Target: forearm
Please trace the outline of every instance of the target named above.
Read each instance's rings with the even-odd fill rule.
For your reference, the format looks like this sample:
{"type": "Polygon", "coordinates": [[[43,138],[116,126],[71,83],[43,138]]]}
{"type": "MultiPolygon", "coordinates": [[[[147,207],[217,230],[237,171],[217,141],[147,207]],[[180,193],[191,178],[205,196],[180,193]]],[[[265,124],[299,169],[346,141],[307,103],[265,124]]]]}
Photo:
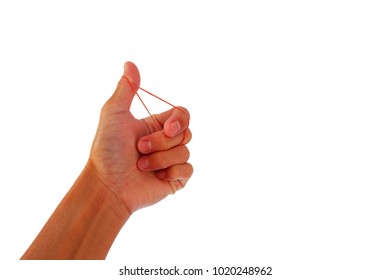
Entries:
{"type": "Polygon", "coordinates": [[[98,177],[94,175],[93,167],[89,162],[86,167],[67,194],[58,206],[44,227],[21,259],[104,259],[117,235],[128,218],[130,214],[125,205],[120,202],[120,201],[111,190],[102,184],[98,177]]]}

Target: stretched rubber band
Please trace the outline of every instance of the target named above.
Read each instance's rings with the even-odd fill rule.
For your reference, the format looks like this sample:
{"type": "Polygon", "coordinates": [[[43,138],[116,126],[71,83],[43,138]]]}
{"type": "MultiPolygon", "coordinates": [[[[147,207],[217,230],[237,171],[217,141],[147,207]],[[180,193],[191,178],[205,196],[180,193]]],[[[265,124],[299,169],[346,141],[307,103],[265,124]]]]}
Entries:
{"type": "MultiPolygon", "coordinates": [[[[189,118],[184,110],[181,109],[171,103],[152,93],[140,87],[139,88],[139,89],[165,103],[178,110],[184,114],[187,119],[187,125],[186,129],[183,134],[183,137],[180,144],[183,144],[186,136],[189,124],[189,118]]],[[[161,128],[161,124],[155,119],[138,93],[137,91],[136,94],[140,100],[142,104],[152,119],[156,121],[156,122],[161,128]]]]}

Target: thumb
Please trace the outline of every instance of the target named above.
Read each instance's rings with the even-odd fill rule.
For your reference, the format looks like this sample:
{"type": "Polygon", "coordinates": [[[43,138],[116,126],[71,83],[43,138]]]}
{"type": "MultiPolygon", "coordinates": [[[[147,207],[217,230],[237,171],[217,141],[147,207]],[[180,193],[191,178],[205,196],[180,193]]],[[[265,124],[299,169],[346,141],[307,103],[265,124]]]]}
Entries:
{"type": "Polygon", "coordinates": [[[108,103],[117,111],[129,110],[133,99],[139,87],[140,83],[140,75],[138,69],[134,63],[130,62],[126,62],[124,66],[124,73],[122,77],[118,83],[117,87],[114,93],[108,101],[108,103]]]}

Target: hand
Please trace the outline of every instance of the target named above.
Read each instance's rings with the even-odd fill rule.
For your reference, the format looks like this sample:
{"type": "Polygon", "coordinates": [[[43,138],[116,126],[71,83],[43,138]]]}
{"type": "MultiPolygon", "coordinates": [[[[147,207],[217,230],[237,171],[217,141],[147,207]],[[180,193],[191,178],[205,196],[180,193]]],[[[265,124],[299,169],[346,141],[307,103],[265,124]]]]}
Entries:
{"type": "Polygon", "coordinates": [[[125,72],[112,96],[102,108],[98,127],[87,166],[91,172],[99,178],[105,186],[111,189],[122,203],[126,206],[130,214],[139,209],[156,203],[170,194],[184,187],[187,181],[191,177],[193,170],[191,165],[187,161],[189,157],[189,150],[185,145],[191,140],[191,132],[188,128],[189,120],[189,112],[183,108],[175,108],[157,115],[139,120],[134,117],[129,110],[133,99],[140,85],[140,76],[137,68],[132,62],[127,62],[124,67],[125,72]]]}

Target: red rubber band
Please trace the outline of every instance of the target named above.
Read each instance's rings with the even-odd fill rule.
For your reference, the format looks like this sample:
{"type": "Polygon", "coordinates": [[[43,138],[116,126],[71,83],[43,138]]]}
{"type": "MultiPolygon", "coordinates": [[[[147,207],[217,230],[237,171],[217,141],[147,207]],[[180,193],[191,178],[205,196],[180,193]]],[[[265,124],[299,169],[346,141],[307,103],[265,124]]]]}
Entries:
{"type": "MultiPolygon", "coordinates": [[[[146,90],[140,87],[138,88],[156,98],[165,103],[180,111],[186,116],[188,123],[187,122],[187,127],[183,134],[183,137],[181,143],[182,145],[184,141],[186,136],[189,124],[189,118],[185,112],[181,109],[177,107],[169,102],[146,90]]],[[[159,126],[161,126],[156,119],[155,119],[138,93],[137,91],[136,94],[140,100],[142,104],[152,119],[153,119],[157,122],[159,126]]]]}

